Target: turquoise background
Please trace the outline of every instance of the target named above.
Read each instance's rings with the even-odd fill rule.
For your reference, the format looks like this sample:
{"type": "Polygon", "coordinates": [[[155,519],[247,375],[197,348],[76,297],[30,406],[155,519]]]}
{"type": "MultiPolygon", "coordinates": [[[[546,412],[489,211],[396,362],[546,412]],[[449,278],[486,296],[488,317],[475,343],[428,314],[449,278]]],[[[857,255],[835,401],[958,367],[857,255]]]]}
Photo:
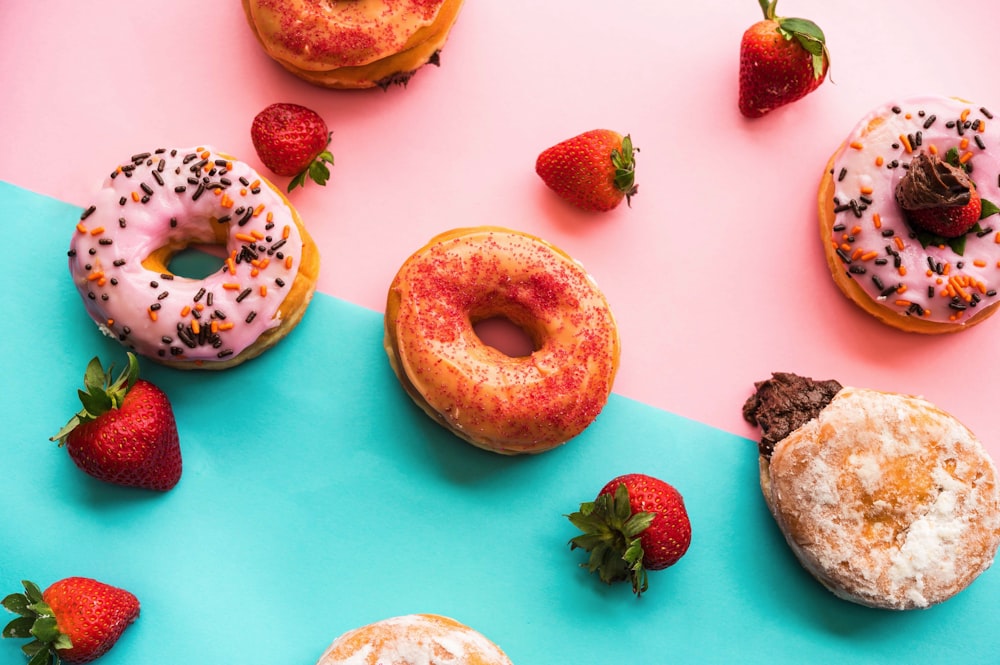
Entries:
{"type": "MultiPolygon", "coordinates": [[[[433,424],[401,391],[382,352],[382,315],[318,293],[301,325],[276,347],[256,360],[222,372],[180,372],[142,360],[143,375],[161,386],[173,401],[185,464],[181,483],[166,495],[106,485],[81,473],[49,439],[77,409],[85,363],[95,355],[120,367],[126,357],[121,347],[101,336],[84,312],[66,271],[66,250],[81,209],[0,182],[0,218],[9,240],[0,269],[5,291],[1,421],[6,429],[0,445],[0,592],[17,591],[22,577],[45,585],[68,575],[90,576],[130,589],[142,602],[142,615],[101,663],[313,663],[332,639],[351,628],[393,615],[417,612],[444,613],[478,629],[500,645],[516,665],[567,663],[984,663],[1000,661],[1000,578],[991,569],[959,596],[931,610],[896,613],[862,608],[834,598],[799,568],[758,495],[755,444],[745,439],[615,395],[592,427],[568,445],[536,457],[506,458],[474,449],[433,424]],[[685,497],[693,527],[691,550],[673,569],[652,573],[649,591],[637,600],[627,585],[605,586],[579,566],[584,556],[566,545],[576,531],[564,517],[615,475],[638,470],[673,483],[685,497]]],[[[0,643],[0,664],[25,662],[14,639],[0,643]]],[[[391,275],[358,275],[388,284],[391,275]]],[[[711,386],[697,386],[711,400],[711,386]]]]}

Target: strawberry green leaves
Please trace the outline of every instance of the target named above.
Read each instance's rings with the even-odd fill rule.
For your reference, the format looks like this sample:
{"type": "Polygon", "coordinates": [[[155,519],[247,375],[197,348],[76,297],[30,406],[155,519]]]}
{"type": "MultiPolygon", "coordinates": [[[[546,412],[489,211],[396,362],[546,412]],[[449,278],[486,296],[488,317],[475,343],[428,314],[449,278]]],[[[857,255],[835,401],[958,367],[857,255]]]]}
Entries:
{"type": "Polygon", "coordinates": [[[67,424],[54,436],[49,440],[56,441],[63,446],[69,433],[82,423],[89,422],[114,409],[120,408],[128,391],[134,386],[139,376],[139,364],[135,355],[128,352],[128,364],[116,378],[112,379],[113,365],[106,370],[102,366],[99,358],[95,357],[88,363],[84,378],[84,390],[78,390],[78,395],[83,406],[82,410],[73,416],[67,424]]]}

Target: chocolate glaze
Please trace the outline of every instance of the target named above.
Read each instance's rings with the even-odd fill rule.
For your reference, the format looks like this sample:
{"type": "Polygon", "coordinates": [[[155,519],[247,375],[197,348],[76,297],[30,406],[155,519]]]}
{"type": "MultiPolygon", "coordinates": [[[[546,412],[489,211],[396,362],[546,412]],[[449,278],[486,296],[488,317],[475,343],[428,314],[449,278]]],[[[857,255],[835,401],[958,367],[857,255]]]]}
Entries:
{"type": "Polygon", "coordinates": [[[944,207],[960,207],[968,204],[974,184],[964,170],[939,159],[936,155],[931,155],[921,152],[911,162],[906,174],[899,182],[895,191],[896,202],[905,210],[914,210],[944,207]]]}
{"type": "Polygon", "coordinates": [[[774,372],[771,379],[755,382],[755,393],[745,401],[743,408],[743,416],[748,422],[761,428],[762,434],[758,448],[761,455],[769,459],[775,445],[801,426],[815,418],[842,388],[841,384],[835,380],[815,381],[811,378],[799,376],[793,373],[774,372]]]}

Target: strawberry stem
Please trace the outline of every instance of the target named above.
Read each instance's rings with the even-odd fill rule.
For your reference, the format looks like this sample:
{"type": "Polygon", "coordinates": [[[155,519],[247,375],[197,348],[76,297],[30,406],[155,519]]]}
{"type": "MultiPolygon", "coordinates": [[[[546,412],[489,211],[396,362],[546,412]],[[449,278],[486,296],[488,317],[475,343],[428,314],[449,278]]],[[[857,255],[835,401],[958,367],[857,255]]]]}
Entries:
{"type": "MultiPolygon", "coordinates": [[[[326,164],[334,165],[334,157],[329,149],[325,149],[318,154],[310,164],[290,181],[287,190],[290,193],[294,188],[304,186],[307,181],[307,178],[312,180],[321,186],[325,186],[330,176],[330,172],[329,168],[326,164]]],[[[332,131],[328,133],[327,145],[328,147],[332,139],[332,131]]]]}
{"type": "Polygon", "coordinates": [[[85,372],[84,383],[85,390],[78,390],[78,395],[83,406],[56,435],[49,439],[58,442],[60,446],[64,445],[69,434],[79,425],[96,419],[109,411],[120,408],[127,394],[138,380],[139,374],[139,364],[135,354],[128,352],[128,365],[116,378],[112,378],[114,366],[109,366],[107,370],[103,368],[98,357],[94,357],[88,364],[85,372]]]}
{"type": "Polygon", "coordinates": [[[758,0],[766,20],[774,20],[777,0],[758,0]]]}
{"type": "Polygon", "coordinates": [[[629,134],[622,138],[621,150],[616,149],[612,151],[611,157],[615,170],[614,181],[616,188],[625,194],[627,203],[630,207],[631,197],[637,194],[638,187],[635,183],[635,162],[634,153],[639,151],[633,147],[629,134]]]}
{"type": "Polygon", "coordinates": [[[28,665],[58,665],[61,661],[56,649],[72,649],[72,642],[68,636],[60,630],[51,607],[42,600],[42,593],[38,586],[32,582],[23,579],[24,593],[16,593],[6,596],[0,603],[5,609],[18,615],[3,628],[2,638],[27,639],[33,640],[21,647],[22,652],[29,657],[28,665]]]}

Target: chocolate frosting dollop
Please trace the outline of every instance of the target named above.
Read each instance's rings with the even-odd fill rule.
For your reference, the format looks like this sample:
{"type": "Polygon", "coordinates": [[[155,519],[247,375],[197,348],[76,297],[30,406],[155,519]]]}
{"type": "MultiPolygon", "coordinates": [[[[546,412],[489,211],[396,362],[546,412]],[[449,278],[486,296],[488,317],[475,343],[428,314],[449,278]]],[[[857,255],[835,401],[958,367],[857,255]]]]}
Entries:
{"type": "Polygon", "coordinates": [[[762,434],[758,447],[760,455],[769,459],[776,444],[800,427],[817,416],[843,387],[837,380],[818,381],[787,372],[774,372],[771,379],[755,382],[755,393],[746,400],[743,407],[743,416],[748,422],[761,428],[762,434]]]}
{"type": "Polygon", "coordinates": [[[895,190],[896,202],[905,210],[915,210],[944,207],[958,207],[968,205],[974,183],[962,168],[954,166],[932,154],[921,152],[912,160],[906,173],[899,182],[895,190]]]}

